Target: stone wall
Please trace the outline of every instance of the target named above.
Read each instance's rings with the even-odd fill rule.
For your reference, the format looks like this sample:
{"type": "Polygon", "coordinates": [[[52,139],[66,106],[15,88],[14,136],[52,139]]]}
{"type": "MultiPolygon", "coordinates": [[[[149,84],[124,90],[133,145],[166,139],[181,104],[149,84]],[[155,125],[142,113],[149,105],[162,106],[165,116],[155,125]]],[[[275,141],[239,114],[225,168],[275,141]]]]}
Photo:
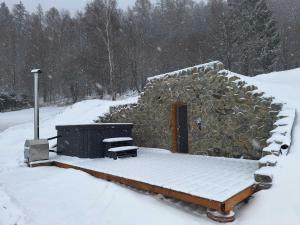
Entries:
{"type": "Polygon", "coordinates": [[[217,62],[208,65],[200,66],[155,77],[149,80],[137,104],[111,108],[111,112],[100,119],[99,122],[134,122],[133,136],[136,144],[140,146],[170,149],[171,145],[170,113],[171,109],[171,104],[179,100],[187,103],[188,107],[189,141],[189,150],[191,154],[202,154],[214,156],[221,156],[238,158],[242,157],[246,158],[255,159],[261,158],[262,150],[266,145],[266,141],[269,137],[281,106],[277,104],[273,104],[271,98],[262,98],[260,93],[253,94],[253,90],[258,89],[254,86],[248,86],[236,77],[227,77],[218,73],[223,67],[222,63],[217,62]],[[201,128],[200,130],[196,120],[201,120],[201,128]]]}

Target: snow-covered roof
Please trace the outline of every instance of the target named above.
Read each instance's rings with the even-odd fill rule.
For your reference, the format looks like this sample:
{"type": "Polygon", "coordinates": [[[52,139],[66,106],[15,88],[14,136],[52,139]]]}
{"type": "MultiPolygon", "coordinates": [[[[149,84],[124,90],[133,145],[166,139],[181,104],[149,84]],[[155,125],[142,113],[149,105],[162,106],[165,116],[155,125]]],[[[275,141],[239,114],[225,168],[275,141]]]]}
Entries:
{"type": "Polygon", "coordinates": [[[190,71],[196,70],[197,71],[204,71],[208,69],[217,69],[218,64],[219,65],[224,65],[219,61],[213,61],[208,63],[202,64],[201,64],[190,67],[175,71],[162,74],[153,76],[148,78],[147,80],[150,81],[157,79],[162,79],[166,77],[171,76],[185,74],[190,71]]]}
{"type": "Polygon", "coordinates": [[[41,73],[43,72],[39,69],[33,69],[32,68],[31,73],[41,73]]]}

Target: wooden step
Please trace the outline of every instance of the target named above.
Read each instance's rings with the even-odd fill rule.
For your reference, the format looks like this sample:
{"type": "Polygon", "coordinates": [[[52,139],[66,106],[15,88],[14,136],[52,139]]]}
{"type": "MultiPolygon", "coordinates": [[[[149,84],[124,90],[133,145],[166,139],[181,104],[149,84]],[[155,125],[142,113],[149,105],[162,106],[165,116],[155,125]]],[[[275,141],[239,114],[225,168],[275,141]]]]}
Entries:
{"type": "Polygon", "coordinates": [[[120,147],[109,148],[108,151],[110,152],[120,152],[125,151],[136,150],[139,148],[136,146],[122,146],[120,147]]]}
{"type": "Polygon", "coordinates": [[[109,138],[103,139],[104,144],[105,143],[109,143],[122,142],[132,141],[133,139],[130,137],[117,137],[113,138],[109,138]]]}
{"type": "Polygon", "coordinates": [[[116,160],[118,158],[132,157],[136,157],[137,155],[137,151],[138,147],[136,146],[123,146],[119,147],[116,147],[108,149],[106,156],[107,154],[107,156],[116,160]]]}

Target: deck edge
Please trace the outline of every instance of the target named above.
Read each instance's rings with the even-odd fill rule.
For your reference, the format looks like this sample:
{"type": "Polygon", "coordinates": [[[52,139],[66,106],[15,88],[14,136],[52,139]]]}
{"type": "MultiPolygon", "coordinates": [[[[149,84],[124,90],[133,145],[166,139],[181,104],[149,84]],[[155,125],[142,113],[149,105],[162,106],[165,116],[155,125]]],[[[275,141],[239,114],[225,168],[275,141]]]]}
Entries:
{"type": "Polygon", "coordinates": [[[179,200],[190,203],[202,206],[212,209],[221,210],[222,206],[221,202],[204,198],[203,198],[186,193],[177,191],[146,183],[138,181],[117,176],[101,172],[72,165],[60,162],[54,161],[52,165],[60,168],[71,169],[79,170],[87,173],[97,178],[117,183],[135,188],[145,191],[157,194],[161,194],[161,195],[179,200]]]}
{"type": "Polygon", "coordinates": [[[243,201],[245,201],[251,196],[255,193],[259,191],[260,190],[256,184],[254,184],[248,187],[236,194],[226,200],[222,203],[222,211],[225,212],[229,212],[234,209],[234,207],[238,204],[243,201]]]}
{"type": "Polygon", "coordinates": [[[247,200],[247,199],[259,190],[256,184],[251,185],[233,196],[222,202],[217,201],[208,199],[182,192],[154,185],[139,181],[118,176],[81,167],[70,164],[60,162],[56,161],[48,161],[46,162],[38,162],[30,165],[30,167],[55,166],[59,168],[80,170],[94,177],[108,181],[113,182],[134,188],[156,194],[160,194],[165,197],[169,197],[174,199],[201,206],[211,209],[217,210],[221,212],[228,213],[232,211],[236,205],[243,201],[247,200]]]}

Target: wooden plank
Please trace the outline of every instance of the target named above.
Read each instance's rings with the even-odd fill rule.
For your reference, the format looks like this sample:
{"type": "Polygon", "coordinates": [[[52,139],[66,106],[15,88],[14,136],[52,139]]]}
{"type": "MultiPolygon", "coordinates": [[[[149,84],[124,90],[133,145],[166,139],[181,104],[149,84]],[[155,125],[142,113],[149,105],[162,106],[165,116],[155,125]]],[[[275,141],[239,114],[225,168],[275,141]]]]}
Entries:
{"type": "Polygon", "coordinates": [[[46,162],[35,162],[29,163],[29,167],[35,168],[34,167],[49,166],[54,166],[54,162],[52,161],[48,161],[46,162]]]}
{"type": "Polygon", "coordinates": [[[121,184],[149,192],[163,195],[163,196],[172,198],[186,202],[206,207],[211,209],[222,210],[222,203],[217,201],[207,199],[181,192],[165,188],[134,180],[108,174],[101,172],[88,169],[64,163],[58,162],[54,162],[54,166],[62,168],[69,168],[79,170],[87,173],[95,177],[109,181],[115,182],[121,184]]]}
{"type": "Polygon", "coordinates": [[[222,211],[227,213],[234,209],[235,206],[241,202],[245,200],[258,191],[258,188],[257,190],[256,185],[253,185],[249,187],[238,193],[224,202],[222,207],[222,211]]]}

